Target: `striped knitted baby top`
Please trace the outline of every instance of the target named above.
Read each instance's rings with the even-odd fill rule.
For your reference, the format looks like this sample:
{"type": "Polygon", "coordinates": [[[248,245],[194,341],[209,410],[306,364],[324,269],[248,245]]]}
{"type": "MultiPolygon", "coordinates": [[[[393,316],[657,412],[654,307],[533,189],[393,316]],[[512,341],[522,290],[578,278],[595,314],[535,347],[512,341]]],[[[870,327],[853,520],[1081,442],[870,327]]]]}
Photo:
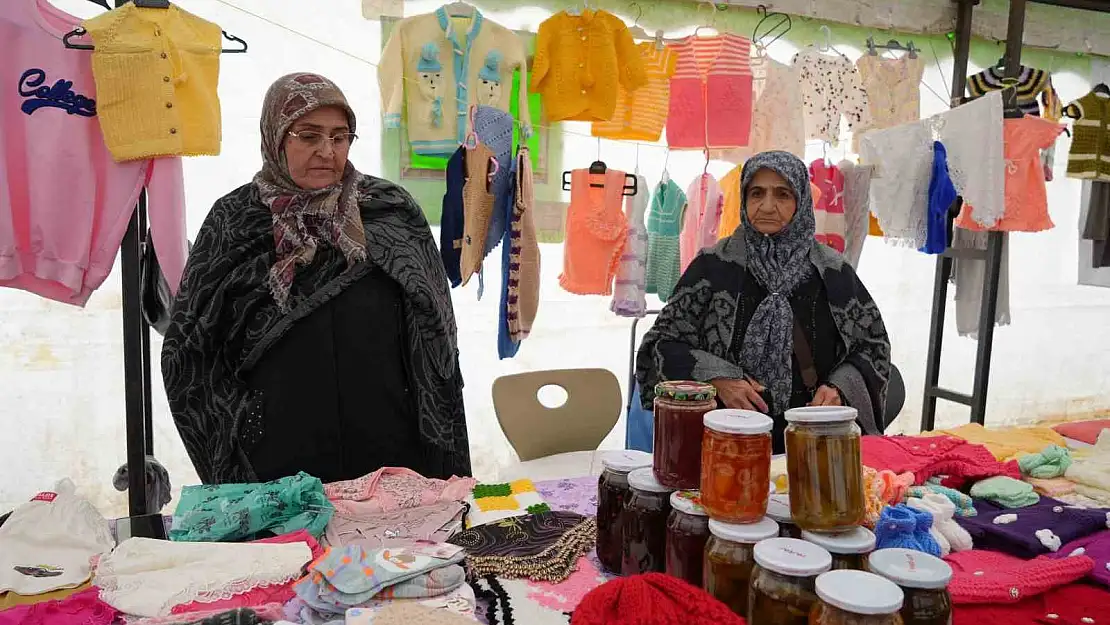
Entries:
{"type": "Polygon", "coordinates": [[[753,76],[750,65],[750,40],[730,33],[725,33],[712,37],[690,36],[671,46],[677,55],[675,70],[670,82],[671,91],[666,129],[667,142],[672,149],[714,149],[743,147],[749,143],[751,128],[753,76]]]}
{"type": "Polygon", "coordinates": [[[646,85],[630,91],[619,85],[614,113],[610,120],[593,122],[591,132],[593,136],[614,139],[649,141],[654,142],[659,139],[667,119],[670,91],[670,78],[674,72],[676,56],[670,48],[657,46],[654,42],[643,42],[636,47],[643,62],[647,79],[646,85]]]}
{"type": "MultiPolygon", "coordinates": [[[[1039,69],[1022,66],[1016,78],[1017,104],[1022,113],[1037,116],[1041,116],[1041,109],[1037,99],[1045,90],[1051,90],[1052,86],[1049,73],[1039,69]]],[[[973,98],[978,98],[990,92],[1005,88],[1003,71],[992,67],[967,78],[967,92],[973,98]]]]}
{"type": "Polygon", "coordinates": [[[1092,91],[1078,100],[1068,105],[1065,110],[1069,116],[1075,118],[1072,144],[1068,159],[1067,173],[1069,177],[1110,182],[1110,97],[1092,91]]]}

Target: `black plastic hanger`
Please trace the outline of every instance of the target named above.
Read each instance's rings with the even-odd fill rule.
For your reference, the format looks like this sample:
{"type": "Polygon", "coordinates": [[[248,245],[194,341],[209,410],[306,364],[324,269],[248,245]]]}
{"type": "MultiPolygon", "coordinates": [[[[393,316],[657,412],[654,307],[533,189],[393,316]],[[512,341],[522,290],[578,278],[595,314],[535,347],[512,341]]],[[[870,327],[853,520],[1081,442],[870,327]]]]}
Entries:
{"type": "Polygon", "coordinates": [[[770,12],[765,5],[759,5],[755,11],[761,18],[754,28],[751,41],[759,49],[765,49],[792,29],[792,20],[789,15],[777,12],[770,12]],[[766,29],[761,32],[761,28],[770,21],[766,29]],[[776,21],[771,22],[772,18],[776,21]]]}
{"type": "Polygon", "coordinates": [[[1110,96],[1110,87],[1105,83],[1099,83],[1092,88],[1092,92],[1103,95],[1110,96]]]}
{"type": "Polygon", "coordinates": [[[131,0],[135,7],[148,8],[167,9],[171,6],[169,0],[131,0]]]}
{"type": "MultiPolygon", "coordinates": [[[[69,49],[84,50],[94,50],[95,46],[87,44],[73,43],[71,39],[77,37],[84,37],[87,33],[83,27],[77,27],[64,35],[62,39],[64,46],[69,49]]],[[[223,37],[230,42],[241,44],[241,47],[235,48],[225,48],[221,49],[221,53],[245,53],[248,49],[248,44],[242,39],[236,36],[228,34],[226,31],[221,31],[223,37]]],[[[99,4],[102,4],[96,0],[89,0],[99,4]]],[[[137,3],[136,6],[142,6],[137,3]]]]}
{"type": "Polygon", "coordinates": [[[107,0],[88,0],[91,2],[108,10],[112,9],[107,0]]]}
{"type": "MultiPolygon", "coordinates": [[[[622,195],[629,196],[638,194],[638,180],[636,176],[625,173],[625,183],[623,187],[622,195]]],[[[592,163],[589,168],[588,173],[592,175],[598,175],[605,174],[608,170],[607,165],[602,161],[599,160],[592,163]]],[[[571,189],[571,183],[572,171],[564,171],[562,178],[562,189],[566,191],[571,189]]],[[[595,188],[605,188],[605,184],[590,182],[589,186],[595,188]]]]}

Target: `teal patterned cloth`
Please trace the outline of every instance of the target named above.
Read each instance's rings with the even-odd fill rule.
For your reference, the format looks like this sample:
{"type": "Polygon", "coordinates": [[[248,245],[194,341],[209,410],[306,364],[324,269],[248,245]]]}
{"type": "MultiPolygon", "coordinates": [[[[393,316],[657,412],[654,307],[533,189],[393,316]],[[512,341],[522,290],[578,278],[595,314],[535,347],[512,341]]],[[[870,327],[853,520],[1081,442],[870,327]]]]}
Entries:
{"type": "Polygon", "coordinates": [[[686,195],[676,183],[669,179],[657,186],[651,204],[647,219],[648,247],[646,278],[646,292],[658,294],[659,298],[665,302],[671,294],[681,274],[679,234],[680,236],[683,214],[687,201],[686,195]]]}
{"type": "Polygon", "coordinates": [[[230,542],[251,540],[289,533],[304,529],[317,538],[322,535],[335,509],[325,496],[322,481],[302,472],[296,475],[264,483],[188,486],[183,488],[169,535],[171,541],[230,542]]]}

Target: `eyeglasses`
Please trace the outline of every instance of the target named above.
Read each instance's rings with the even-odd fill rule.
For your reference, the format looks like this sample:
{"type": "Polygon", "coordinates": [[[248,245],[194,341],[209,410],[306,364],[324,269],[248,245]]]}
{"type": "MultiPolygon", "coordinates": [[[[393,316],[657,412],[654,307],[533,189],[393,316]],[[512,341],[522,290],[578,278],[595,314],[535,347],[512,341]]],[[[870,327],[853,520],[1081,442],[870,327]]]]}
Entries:
{"type": "Polygon", "coordinates": [[[339,150],[346,149],[359,137],[354,133],[340,133],[330,137],[320,132],[306,130],[304,131],[289,131],[288,135],[294,138],[307,148],[317,149],[322,147],[326,143],[331,143],[334,150],[339,150]]]}

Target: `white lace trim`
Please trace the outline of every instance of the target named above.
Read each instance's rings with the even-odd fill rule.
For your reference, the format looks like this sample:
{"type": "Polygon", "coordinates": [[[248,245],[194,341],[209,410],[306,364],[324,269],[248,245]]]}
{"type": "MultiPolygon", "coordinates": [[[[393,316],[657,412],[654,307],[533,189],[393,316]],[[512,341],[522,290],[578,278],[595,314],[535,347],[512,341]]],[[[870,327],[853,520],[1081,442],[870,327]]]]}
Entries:
{"type": "Polygon", "coordinates": [[[971,218],[985,228],[992,228],[1005,214],[1005,176],[1003,107],[1001,91],[994,91],[980,98],[930,118],[938,139],[946,147],[950,175],[959,195],[972,207],[971,218]]]}
{"type": "Polygon", "coordinates": [[[860,151],[861,163],[874,166],[875,174],[871,181],[870,194],[870,210],[879,222],[887,242],[897,246],[911,247],[917,249],[923,246],[927,237],[928,190],[932,166],[932,134],[928,121],[924,120],[889,129],[874,131],[862,137],[860,151]]]}
{"type": "Polygon", "coordinates": [[[101,590],[101,599],[123,613],[147,617],[167,616],[174,606],[195,601],[206,602],[225,600],[259,587],[288,583],[301,575],[302,569],[313,557],[306,543],[279,544],[170,542],[143,538],[132,538],[122,543],[110,554],[101,559],[93,581],[101,590]]]}

